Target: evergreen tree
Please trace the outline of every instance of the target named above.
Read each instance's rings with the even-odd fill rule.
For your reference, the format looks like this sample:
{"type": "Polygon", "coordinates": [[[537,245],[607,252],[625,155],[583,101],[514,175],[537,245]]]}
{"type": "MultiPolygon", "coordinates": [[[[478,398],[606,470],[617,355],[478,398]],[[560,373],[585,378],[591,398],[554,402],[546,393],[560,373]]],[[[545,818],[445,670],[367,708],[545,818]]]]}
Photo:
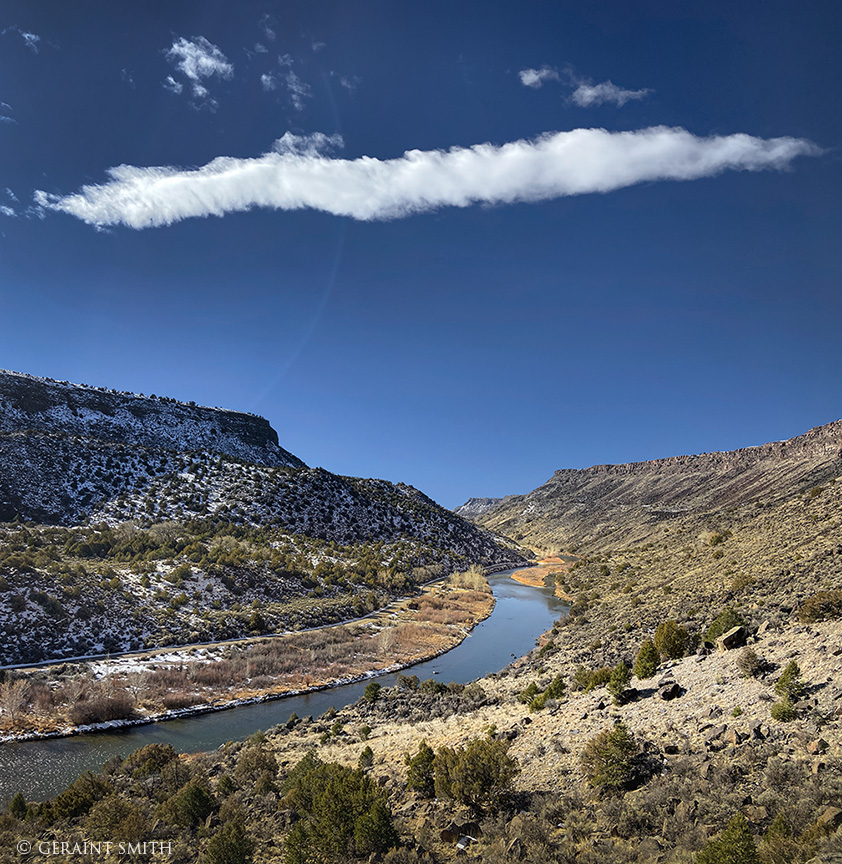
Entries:
{"type": "Polygon", "coordinates": [[[659,656],[654,643],[651,639],[647,639],[641,646],[637,655],[634,667],[634,675],[641,680],[651,678],[657,671],[659,656]]]}
{"type": "Polygon", "coordinates": [[[725,829],[719,836],[708,842],[707,846],[697,855],[696,864],[761,864],[757,849],[745,818],[741,813],[732,818],[725,829]]]}

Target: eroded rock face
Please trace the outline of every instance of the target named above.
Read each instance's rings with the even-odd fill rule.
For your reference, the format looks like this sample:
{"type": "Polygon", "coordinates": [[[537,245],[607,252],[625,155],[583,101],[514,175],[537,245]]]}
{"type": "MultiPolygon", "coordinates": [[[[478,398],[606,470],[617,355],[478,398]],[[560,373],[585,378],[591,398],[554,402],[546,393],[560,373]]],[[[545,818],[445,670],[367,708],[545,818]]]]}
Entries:
{"type": "Polygon", "coordinates": [[[760,499],[769,501],[821,483],[842,471],[842,419],[790,439],[732,451],[670,457],[644,462],[559,470],[543,485],[525,495],[510,495],[494,503],[492,499],[471,499],[458,511],[488,528],[514,537],[519,536],[526,545],[541,545],[551,542],[602,544],[610,547],[646,534],[646,525],[690,513],[737,505],[760,499]]]}
{"type": "Polygon", "coordinates": [[[14,372],[0,371],[0,433],[37,433],[113,442],[177,452],[206,449],[259,465],[304,467],[303,461],[279,446],[277,434],[265,418],[245,413],[199,406],[167,398],[139,395],[45,379],[14,372]]]}

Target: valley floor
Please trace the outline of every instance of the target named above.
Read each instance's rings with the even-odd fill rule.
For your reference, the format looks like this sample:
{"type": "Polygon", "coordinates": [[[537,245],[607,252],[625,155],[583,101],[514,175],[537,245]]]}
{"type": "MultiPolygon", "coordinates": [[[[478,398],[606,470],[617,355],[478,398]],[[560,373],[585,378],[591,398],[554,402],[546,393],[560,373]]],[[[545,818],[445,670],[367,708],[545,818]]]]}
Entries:
{"type": "MultiPolygon", "coordinates": [[[[459,645],[478,622],[490,616],[495,602],[485,579],[475,572],[453,575],[442,583],[426,586],[420,595],[401,600],[359,621],[265,638],[258,637],[216,645],[162,650],[76,663],[69,662],[21,670],[19,680],[25,681],[31,709],[17,713],[9,701],[0,717],[0,740],[29,740],[158,721],[326,688],[369,678],[431,659],[459,645]]],[[[11,699],[9,682],[0,696],[4,703],[11,699]]]]}

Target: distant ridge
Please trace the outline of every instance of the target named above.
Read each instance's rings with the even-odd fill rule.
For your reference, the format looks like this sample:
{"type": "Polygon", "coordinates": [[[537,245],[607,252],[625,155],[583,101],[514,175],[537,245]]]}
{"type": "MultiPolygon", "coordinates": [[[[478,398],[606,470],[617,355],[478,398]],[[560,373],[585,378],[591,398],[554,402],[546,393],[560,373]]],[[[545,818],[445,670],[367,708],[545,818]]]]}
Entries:
{"type": "Polygon", "coordinates": [[[642,462],[557,470],[545,484],[524,495],[511,495],[487,505],[474,503],[495,499],[471,499],[455,511],[485,527],[504,534],[524,544],[541,547],[586,543],[608,544],[645,535],[646,525],[678,514],[739,506],[759,500],[772,501],[819,483],[842,472],[842,420],[837,420],[790,439],[736,450],[670,457],[642,462]]]}

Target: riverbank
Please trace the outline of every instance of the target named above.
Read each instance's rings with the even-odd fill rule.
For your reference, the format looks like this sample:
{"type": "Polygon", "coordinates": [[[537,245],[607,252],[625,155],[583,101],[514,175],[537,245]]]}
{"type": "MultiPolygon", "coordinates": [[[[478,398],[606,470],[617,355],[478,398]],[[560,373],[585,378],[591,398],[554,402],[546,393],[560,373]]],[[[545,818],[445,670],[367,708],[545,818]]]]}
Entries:
{"type": "Polygon", "coordinates": [[[568,603],[574,602],[574,597],[564,591],[559,583],[555,578],[556,574],[567,574],[577,560],[571,556],[560,557],[556,556],[550,556],[536,560],[535,564],[529,567],[516,570],[512,573],[512,579],[526,585],[533,587],[554,587],[556,596],[568,603]]]}
{"type": "Polygon", "coordinates": [[[7,682],[0,741],[20,741],[67,736],[176,719],[326,689],[393,672],[439,656],[460,644],[477,624],[491,614],[495,602],[486,578],[473,570],[425,588],[420,595],[392,604],[365,620],[239,643],[161,651],[78,664],[61,664],[28,670],[18,680],[22,692],[16,712],[8,691],[13,682],[7,682]]]}

